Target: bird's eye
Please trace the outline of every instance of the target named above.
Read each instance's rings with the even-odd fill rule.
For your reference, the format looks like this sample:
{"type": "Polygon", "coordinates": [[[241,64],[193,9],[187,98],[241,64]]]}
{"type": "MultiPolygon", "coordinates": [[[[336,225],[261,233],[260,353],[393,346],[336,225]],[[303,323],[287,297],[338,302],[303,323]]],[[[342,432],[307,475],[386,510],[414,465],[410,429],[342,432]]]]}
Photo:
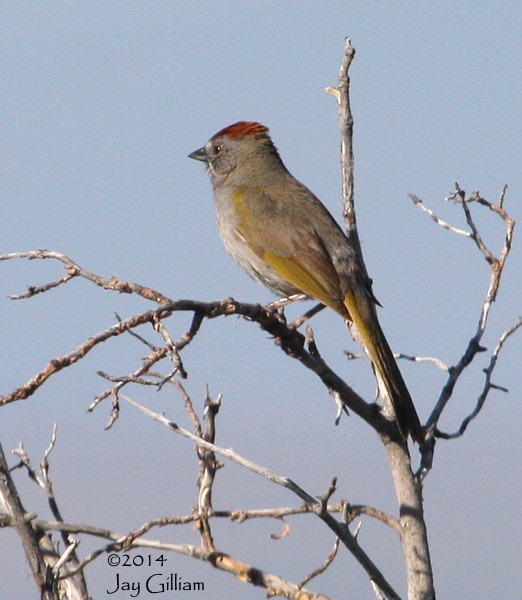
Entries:
{"type": "Polygon", "coordinates": [[[219,144],[214,144],[212,147],[212,151],[214,155],[218,155],[220,154],[222,150],[222,146],[219,144]]]}

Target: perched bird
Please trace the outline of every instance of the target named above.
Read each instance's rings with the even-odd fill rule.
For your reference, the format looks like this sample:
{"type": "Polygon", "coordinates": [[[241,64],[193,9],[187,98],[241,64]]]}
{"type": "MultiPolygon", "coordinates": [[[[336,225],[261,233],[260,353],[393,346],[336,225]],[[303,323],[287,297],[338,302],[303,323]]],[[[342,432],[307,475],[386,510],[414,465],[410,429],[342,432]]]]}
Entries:
{"type": "Polygon", "coordinates": [[[380,394],[389,399],[400,431],[405,439],[410,435],[418,444],[424,441],[423,431],[409,392],[379,323],[376,310],[377,302],[359,250],[353,246],[336,221],[317,197],[286,169],[265,127],[259,123],[241,121],[220,130],[201,148],[192,152],[189,157],[206,163],[213,189],[218,225],[222,239],[229,253],[252,278],[282,298],[301,293],[333,309],[350,324],[355,324],[356,338],[363,346],[373,365],[380,394]]]}

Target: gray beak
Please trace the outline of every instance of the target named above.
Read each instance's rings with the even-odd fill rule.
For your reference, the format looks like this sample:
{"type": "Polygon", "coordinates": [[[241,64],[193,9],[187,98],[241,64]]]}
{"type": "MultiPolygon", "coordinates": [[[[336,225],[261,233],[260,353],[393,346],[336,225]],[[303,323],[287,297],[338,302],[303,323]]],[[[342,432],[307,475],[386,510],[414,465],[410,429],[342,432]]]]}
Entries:
{"type": "Polygon", "coordinates": [[[188,155],[190,158],[201,161],[207,163],[208,161],[204,146],[194,151],[188,155]]]}

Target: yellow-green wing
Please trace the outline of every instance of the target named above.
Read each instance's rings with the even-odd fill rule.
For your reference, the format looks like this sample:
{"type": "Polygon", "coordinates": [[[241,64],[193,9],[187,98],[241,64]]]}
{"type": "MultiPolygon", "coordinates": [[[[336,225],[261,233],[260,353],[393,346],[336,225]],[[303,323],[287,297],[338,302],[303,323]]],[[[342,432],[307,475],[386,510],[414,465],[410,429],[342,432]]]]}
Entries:
{"type": "Polygon", "coordinates": [[[261,258],[282,278],[303,293],[340,312],[344,311],[339,278],[331,259],[313,225],[313,215],[301,206],[296,207],[289,202],[279,207],[268,194],[242,187],[234,196],[237,220],[236,231],[255,254],[261,258]]]}

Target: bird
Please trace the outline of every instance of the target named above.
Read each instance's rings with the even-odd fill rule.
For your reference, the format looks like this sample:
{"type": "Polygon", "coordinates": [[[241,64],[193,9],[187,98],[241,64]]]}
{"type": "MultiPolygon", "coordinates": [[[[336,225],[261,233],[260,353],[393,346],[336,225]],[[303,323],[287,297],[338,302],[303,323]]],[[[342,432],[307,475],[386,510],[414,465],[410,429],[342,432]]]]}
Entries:
{"type": "Polygon", "coordinates": [[[379,322],[376,308],[379,304],[372,290],[372,282],[367,273],[359,247],[355,247],[323,203],[303,184],[288,171],[265,126],[255,121],[239,121],[220,130],[202,147],[190,153],[188,157],[205,163],[212,185],[218,226],[222,240],[228,252],[250,277],[282,298],[300,294],[317,301],[338,313],[350,327],[372,363],[380,395],[390,401],[398,428],[404,439],[410,438],[422,445],[424,433],[410,394],[379,322]]]}

